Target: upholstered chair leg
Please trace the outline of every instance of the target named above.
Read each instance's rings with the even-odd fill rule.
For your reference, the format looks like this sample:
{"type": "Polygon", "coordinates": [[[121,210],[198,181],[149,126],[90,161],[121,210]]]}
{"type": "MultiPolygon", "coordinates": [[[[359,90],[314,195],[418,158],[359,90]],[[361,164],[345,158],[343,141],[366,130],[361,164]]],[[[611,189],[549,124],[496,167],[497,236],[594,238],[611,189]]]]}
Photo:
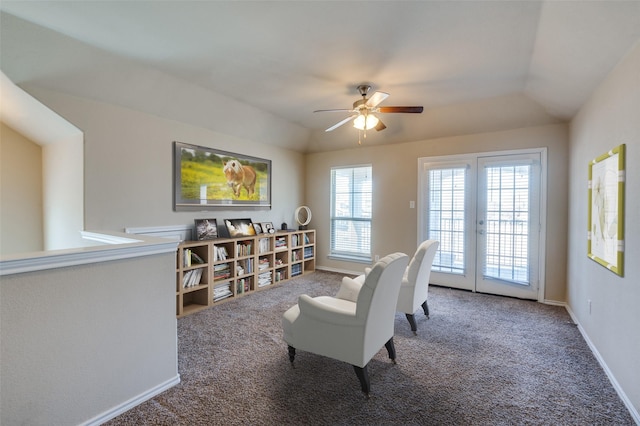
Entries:
{"type": "Polygon", "coordinates": [[[293,365],[293,364],[295,356],[295,348],[289,345],[288,348],[289,359],[291,363],[292,367],[293,365]]]}
{"type": "Polygon", "coordinates": [[[425,300],[421,306],[422,306],[425,315],[429,320],[429,310],[427,301],[425,300]]]}
{"type": "Polygon", "coordinates": [[[353,365],[354,369],[357,376],[360,382],[362,391],[364,392],[367,398],[369,397],[370,387],[370,381],[366,364],[363,368],[353,365]]]}
{"type": "Polygon", "coordinates": [[[396,353],[393,338],[389,339],[385,344],[385,346],[388,352],[389,358],[394,362],[392,363],[396,364],[396,353]]]}
{"type": "Polygon", "coordinates": [[[414,335],[417,335],[417,327],[415,319],[413,314],[405,314],[408,321],[410,324],[412,332],[413,330],[414,335]]]}

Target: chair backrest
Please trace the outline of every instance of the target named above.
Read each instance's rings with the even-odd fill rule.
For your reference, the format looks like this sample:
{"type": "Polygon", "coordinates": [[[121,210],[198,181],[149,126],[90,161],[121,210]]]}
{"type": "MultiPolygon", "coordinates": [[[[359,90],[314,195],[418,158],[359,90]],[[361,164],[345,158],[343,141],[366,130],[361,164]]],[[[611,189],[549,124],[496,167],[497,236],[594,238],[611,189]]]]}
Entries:
{"type": "Polygon", "coordinates": [[[420,244],[407,269],[406,280],[406,284],[414,287],[413,295],[411,303],[412,307],[411,312],[416,309],[418,305],[427,300],[428,294],[428,288],[431,270],[433,262],[439,243],[437,240],[426,240],[420,244]]]}
{"type": "Polygon", "coordinates": [[[356,316],[365,318],[364,343],[364,357],[367,362],[386,342],[393,337],[396,306],[402,277],[409,261],[409,257],[402,253],[393,253],[379,260],[373,267],[367,276],[358,296],[357,303],[356,316]]]}

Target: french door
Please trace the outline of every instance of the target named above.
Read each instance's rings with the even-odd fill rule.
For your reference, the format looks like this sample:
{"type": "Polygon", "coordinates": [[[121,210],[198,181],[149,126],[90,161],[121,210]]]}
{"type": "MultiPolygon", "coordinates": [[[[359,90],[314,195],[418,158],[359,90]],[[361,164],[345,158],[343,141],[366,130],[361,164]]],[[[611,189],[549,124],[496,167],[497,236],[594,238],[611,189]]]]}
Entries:
{"type": "Polygon", "coordinates": [[[544,226],[546,159],[546,149],[424,158],[419,159],[419,240],[434,239],[441,241],[431,271],[431,283],[481,292],[543,301],[544,253],[544,226]]]}

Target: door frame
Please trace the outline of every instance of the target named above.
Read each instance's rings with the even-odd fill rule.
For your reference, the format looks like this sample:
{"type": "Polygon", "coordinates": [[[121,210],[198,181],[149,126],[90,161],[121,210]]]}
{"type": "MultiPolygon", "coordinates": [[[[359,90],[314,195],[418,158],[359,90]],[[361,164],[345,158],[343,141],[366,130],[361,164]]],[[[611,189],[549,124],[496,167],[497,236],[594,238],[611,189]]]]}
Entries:
{"type": "MultiPolygon", "coordinates": [[[[426,166],[436,164],[460,164],[464,162],[473,162],[476,166],[473,170],[477,170],[477,165],[479,157],[489,157],[528,154],[540,154],[540,196],[539,215],[540,229],[538,251],[538,281],[537,302],[544,302],[545,298],[546,276],[546,239],[547,227],[546,223],[547,209],[547,147],[536,148],[470,153],[418,158],[417,186],[418,190],[417,199],[418,203],[417,226],[417,244],[421,243],[426,232],[426,223],[424,215],[426,189],[424,185],[425,180],[423,175],[426,166]]],[[[472,196],[474,203],[474,210],[478,189],[476,184],[472,196]]],[[[475,281],[472,292],[476,292],[475,281]]],[[[474,258],[474,275],[476,274],[474,258]]],[[[469,242],[465,242],[466,247],[469,242]]]]}

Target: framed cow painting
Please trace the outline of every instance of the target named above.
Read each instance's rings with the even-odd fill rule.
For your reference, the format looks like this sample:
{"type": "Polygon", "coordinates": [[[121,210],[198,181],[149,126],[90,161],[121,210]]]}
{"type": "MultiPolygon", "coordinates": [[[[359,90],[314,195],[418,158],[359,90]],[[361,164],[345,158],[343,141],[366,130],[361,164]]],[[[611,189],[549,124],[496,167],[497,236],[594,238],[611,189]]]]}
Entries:
{"type": "Polygon", "coordinates": [[[175,141],[174,146],[174,210],[200,210],[208,208],[225,208],[236,207],[257,209],[262,208],[271,209],[271,160],[262,159],[250,156],[229,152],[207,147],[193,145],[175,141]]]}

